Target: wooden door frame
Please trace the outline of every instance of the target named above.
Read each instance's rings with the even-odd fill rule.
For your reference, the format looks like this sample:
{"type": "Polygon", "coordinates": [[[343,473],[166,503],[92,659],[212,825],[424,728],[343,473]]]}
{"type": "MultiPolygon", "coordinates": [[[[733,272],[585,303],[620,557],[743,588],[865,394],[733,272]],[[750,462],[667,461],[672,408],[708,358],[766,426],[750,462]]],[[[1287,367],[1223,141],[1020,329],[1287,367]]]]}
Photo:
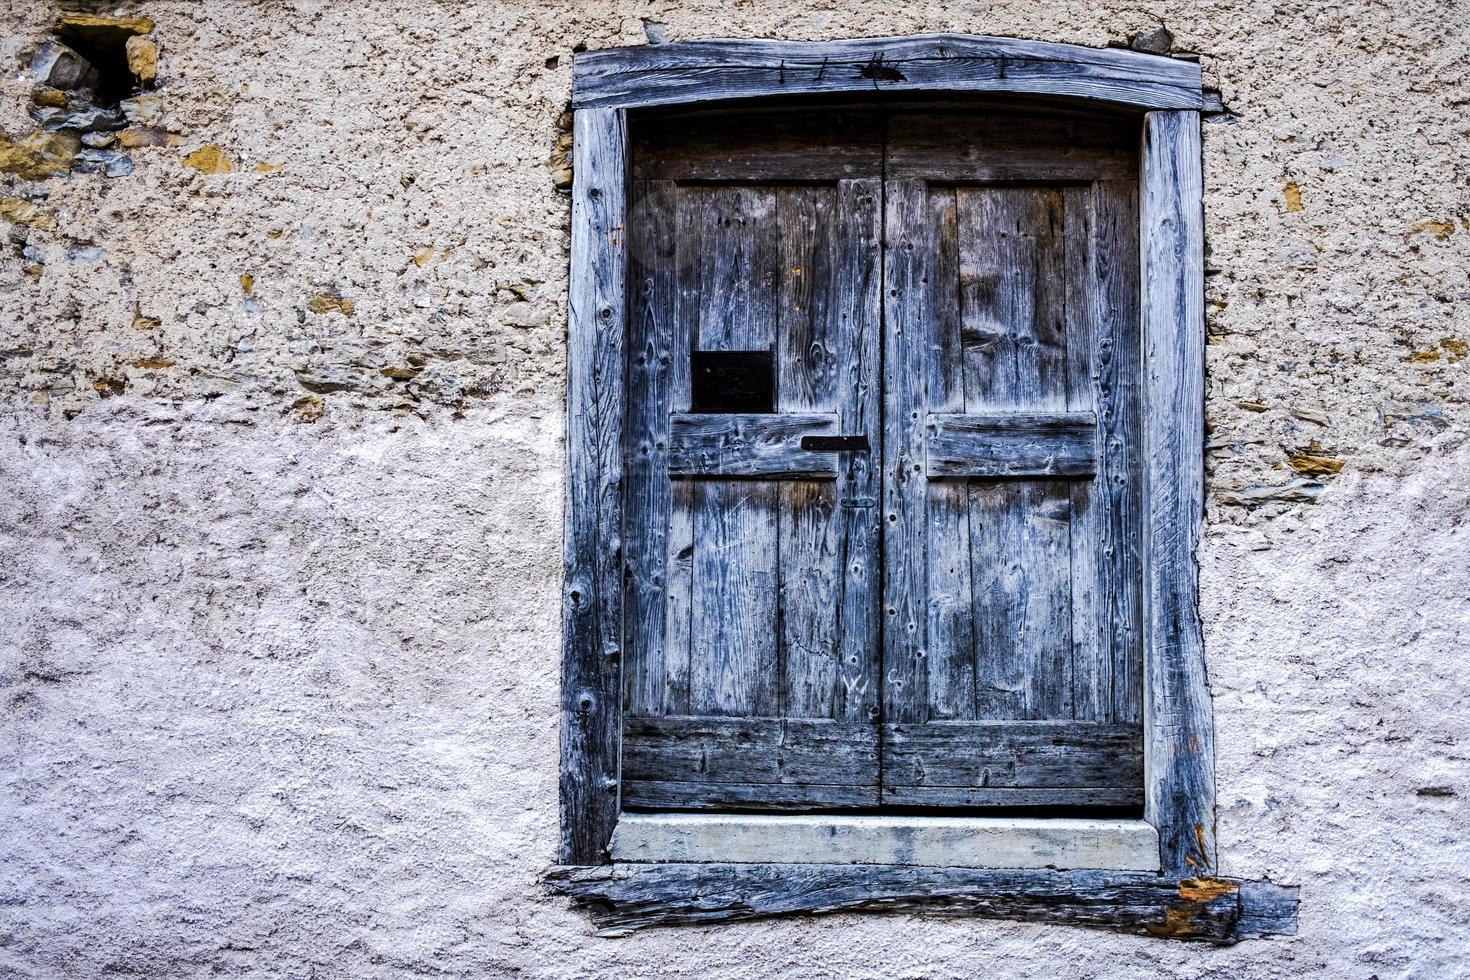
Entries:
{"type": "MultiPolygon", "coordinates": [[[[647,889],[688,880],[691,866],[649,865],[601,869],[618,816],[622,639],[622,435],[625,418],[627,120],[630,109],[747,100],[785,95],[1009,93],[1131,108],[1142,114],[1140,194],[1142,385],[1145,818],[1159,833],[1161,874],[1153,877],[1155,902],[1129,905],[1119,896],[1113,927],[1137,929],[1144,918],[1171,908],[1174,932],[1223,942],[1240,936],[1261,891],[1226,881],[1191,893],[1184,882],[1216,873],[1213,726],[1198,613],[1196,555],[1203,503],[1203,236],[1200,110],[1204,107],[1198,63],[1134,52],[1000,38],[948,34],[829,42],[703,41],[612,49],[576,55],[573,78],[574,133],[570,287],[561,740],[561,844],[557,888],[591,903],[645,902],[637,924],[684,920],[675,894],[663,920],[646,907],[647,889]]],[[[787,891],[808,892],[824,865],[706,865],[700,889],[740,893],[720,915],[713,904],[707,920],[795,910],[862,906],[852,898],[793,904],[787,891]],[[751,876],[787,884],[767,912],[739,885],[751,876]]],[[[1106,883],[1101,872],[1034,872],[1023,888],[1003,874],[970,870],[953,901],[990,893],[1029,911],[1047,908],[1047,890],[1076,895],[1123,894],[1138,875],[1106,883]]],[[[893,869],[885,876],[889,907],[904,870],[918,874],[905,894],[933,905],[935,869],[893,869]]]]}

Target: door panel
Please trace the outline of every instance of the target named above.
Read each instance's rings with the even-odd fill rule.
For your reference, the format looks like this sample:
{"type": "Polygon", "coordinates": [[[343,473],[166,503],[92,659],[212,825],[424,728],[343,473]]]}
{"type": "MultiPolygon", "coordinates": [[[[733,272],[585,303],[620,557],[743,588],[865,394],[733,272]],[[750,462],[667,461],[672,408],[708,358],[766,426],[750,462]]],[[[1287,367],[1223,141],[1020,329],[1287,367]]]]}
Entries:
{"type": "MultiPolygon", "coordinates": [[[[704,143],[691,152],[693,179],[674,152],[644,139],[631,210],[631,318],[625,538],[628,569],[628,621],[622,794],[625,806],[639,808],[790,808],[874,806],[878,801],[876,480],[869,454],[804,448],[805,437],[862,434],[879,443],[877,364],[880,200],[876,155],[871,176],[812,181],[793,148],[790,174],[780,172],[781,159],[755,160],[720,130],[695,127],[704,143]],[[744,411],[728,386],[762,387],[749,371],[770,370],[771,404],[744,411]],[[748,357],[702,359],[715,367],[704,375],[690,369],[697,352],[750,352],[748,357]],[[738,408],[717,413],[691,412],[695,403],[738,408]]],[[[844,175],[861,153],[841,155],[844,175]]]]}
{"type": "Polygon", "coordinates": [[[961,119],[942,133],[895,116],[890,132],[885,238],[885,648],[884,803],[897,806],[1138,805],[1142,798],[1139,615],[1137,422],[1136,197],[1119,144],[1127,127],[1088,129],[1084,143],[1064,145],[1065,126],[1053,134],[1054,177],[1045,170],[1045,127],[1030,127],[1020,148],[989,120],[964,132],[961,119]],[[1022,155],[1035,164],[1026,184],[1010,169],[1022,155]]]}
{"type": "Polygon", "coordinates": [[[622,803],[649,809],[1058,806],[1135,806],[1142,801],[1139,525],[1136,126],[1130,121],[926,111],[800,114],[777,110],[758,118],[697,114],[635,128],[630,232],[629,421],[625,437],[626,676],[622,803]]]}

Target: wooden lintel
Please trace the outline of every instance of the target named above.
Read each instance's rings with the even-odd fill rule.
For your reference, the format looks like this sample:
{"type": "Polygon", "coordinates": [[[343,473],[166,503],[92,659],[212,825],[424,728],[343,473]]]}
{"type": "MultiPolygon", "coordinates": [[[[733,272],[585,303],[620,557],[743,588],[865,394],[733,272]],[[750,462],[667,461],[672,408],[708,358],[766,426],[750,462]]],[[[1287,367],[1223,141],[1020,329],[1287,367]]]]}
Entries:
{"type": "Polygon", "coordinates": [[[873,865],[693,864],[617,864],[603,867],[554,867],[545,878],[548,888],[588,912],[600,935],[619,936],[651,926],[704,925],[786,915],[865,911],[913,912],[1080,925],[1140,935],[1227,945],[1249,938],[1296,934],[1298,899],[1296,886],[1218,877],[1172,878],[1146,873],[1087,871],[1018,871],[873,865]]]}

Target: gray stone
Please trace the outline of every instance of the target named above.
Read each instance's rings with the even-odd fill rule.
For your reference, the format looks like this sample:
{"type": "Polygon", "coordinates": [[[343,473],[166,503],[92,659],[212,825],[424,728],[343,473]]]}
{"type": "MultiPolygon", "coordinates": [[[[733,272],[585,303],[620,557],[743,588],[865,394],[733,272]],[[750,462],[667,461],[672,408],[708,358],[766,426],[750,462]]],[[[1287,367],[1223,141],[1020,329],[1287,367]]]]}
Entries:
{"type": "Polygon", "coordinates": [[[161,114],[162,104],[159,97],[151,95],[143,95],[121,101],[118,106],[129,123],[136,124],[145,124],[154,122],[161,114]]]}
{"type": "Polygon", "coordinates": [[[116,130],[124,127],[126,122],[122,115],[115,110],[102,107],[89,107],[81,109],[44,107],[31,109],[31,116],[38,121],[43,129],[49,131],[69,130],[82,131],[93,131],[116,130]]]}
{"type": "Polygon", "coordinates": [[[50,41],[40,45],[29,67],[30,74],[36,82],[60,89],[95,88],[99,80],[98,72],[93,65],[75,51],[60,42],[50,41]]]}
{"type": "Polygon", "coordinates": [[[92,148],[88,148],[80,151],[73,160],[72,169],[74,173],[89,173],[100,172],[110,177],[125,176],[133,172],[133,164],[129,156],[121,152],[92,148]]]}
{"type": "Polygon", "coordinates": [[[1160,25],[1157,29],[1147,32],[1141,32],[1131,35],[1129,41],[1129,47],[1134,50],[1144,52],[1158,54],[1167,54],[1171,51],[1173,43],[1173,36],[1164,25],[1160,25]]]}

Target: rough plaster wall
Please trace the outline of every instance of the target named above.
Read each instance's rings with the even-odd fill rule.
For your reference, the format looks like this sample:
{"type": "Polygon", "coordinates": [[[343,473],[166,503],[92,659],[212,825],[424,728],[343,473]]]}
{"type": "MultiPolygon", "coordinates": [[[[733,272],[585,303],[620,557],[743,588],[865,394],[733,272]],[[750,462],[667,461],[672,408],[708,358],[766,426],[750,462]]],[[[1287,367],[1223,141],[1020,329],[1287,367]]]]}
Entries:
{"type": "MultiPolygon", "coordinates": [[[[136,149],[130,176],[81,175],[0,187],[55,217],[54,229],[14,227],[0,249],[0,382],[4,387],[0,497],[0,975],[543,976],[1217,976],[1452,977],[1469,975],[1466,683],[1470,358],[1470,96],[1467,4],[893,4],[848,0],[832,4],[144,3],[163,50],[159,94],[176,145],[136,149]],[[597,939],[535,880],[554,855],[566,205],[545,166],[568,90],[571,48],[643,42],[647,17],[671,38],[732,35],[813,38],[947,29],[1100,44],[1166,23],[1231,109],[1205,130],[1209,249],[1211,489],[1202,566],[1206,643],[1216,703],[1222,870],[1303,884],[1302,935],[1220,951],[1043,926],[859,915],[597,939]],[[234,171],[202,175],[181,161],[202,145],[221,146],[234,171]]],[[[33,131],[20,64],[47,32],[54,5],[13,0],[0,20],[0,132],[13,140],[33,131]]]]}

